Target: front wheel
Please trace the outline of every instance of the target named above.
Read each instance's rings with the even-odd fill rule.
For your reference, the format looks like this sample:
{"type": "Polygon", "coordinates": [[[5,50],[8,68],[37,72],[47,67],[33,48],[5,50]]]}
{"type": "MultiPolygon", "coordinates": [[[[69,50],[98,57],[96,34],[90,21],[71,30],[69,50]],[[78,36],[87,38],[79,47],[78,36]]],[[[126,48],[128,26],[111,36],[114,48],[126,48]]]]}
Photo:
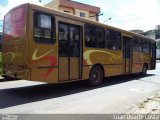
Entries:
{"type": "Polygon", "coordinates": [[[147,72],[147,68],[148,69],[146,64],[144,64],[142,70],[141,74],[142,76],[146,76],[147,72]]]}
{"type": "Polygon", "coordinates": [[[89,84],[92,86],[96,86],[101,84],[103,80],[104,76],[102,68],[98,66],[96,66],[92,68],[89,75],[89,84]]]}

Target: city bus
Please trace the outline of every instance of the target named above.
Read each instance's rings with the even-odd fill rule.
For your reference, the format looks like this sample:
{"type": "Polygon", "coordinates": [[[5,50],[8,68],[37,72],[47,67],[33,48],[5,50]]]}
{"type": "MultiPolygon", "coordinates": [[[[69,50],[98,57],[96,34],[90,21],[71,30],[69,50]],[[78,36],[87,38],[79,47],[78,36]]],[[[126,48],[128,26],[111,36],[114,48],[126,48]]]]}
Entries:
{"type": "Polygon", "coordinates": [[[89,84],[94,86],[101,84],[105,77],[113,76],[136,73],[141,73],[141,75],[146,75],[148,70],[153,70],[156,66],[156,44],[155,40],[141,35],[104,24],[86,19],[73,15],[45,7],[27,3],[16,7],[11,10],[5,15],[4,20],[4,29],[3,52],[3,72],[5,77],[9,76],[26,80],[37,81],[56,84],[56,83],[60,83],[76,81],[81,80],[88,80],[89,84]]]}

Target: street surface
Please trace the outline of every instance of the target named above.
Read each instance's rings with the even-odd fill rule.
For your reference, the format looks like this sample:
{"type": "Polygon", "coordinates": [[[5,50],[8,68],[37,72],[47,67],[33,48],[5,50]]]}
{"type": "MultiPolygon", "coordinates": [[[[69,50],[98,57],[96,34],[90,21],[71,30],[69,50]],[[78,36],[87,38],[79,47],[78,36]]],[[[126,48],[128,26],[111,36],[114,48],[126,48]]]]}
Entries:
{"type": "Polygon", "coordinates": [[[28,113],[32,114],[45,113],[49,114],[52,113],[111,113],[134,113],[135,109],[142,102],[147,98],[157,93],[160,89],[160,63],[157,63],[157,70],[149,71],[147,77],[141,77],[138,75],[129,75],[106,78],[104,82],[101,86],[95,87],[91,87],[86,84],[88,83],[84,81],[64,84],[56,85],[51,85],[43,83],[21,80],[0,82],[0,113],[18,114],[21,113],[25,114],[28,113]]]}

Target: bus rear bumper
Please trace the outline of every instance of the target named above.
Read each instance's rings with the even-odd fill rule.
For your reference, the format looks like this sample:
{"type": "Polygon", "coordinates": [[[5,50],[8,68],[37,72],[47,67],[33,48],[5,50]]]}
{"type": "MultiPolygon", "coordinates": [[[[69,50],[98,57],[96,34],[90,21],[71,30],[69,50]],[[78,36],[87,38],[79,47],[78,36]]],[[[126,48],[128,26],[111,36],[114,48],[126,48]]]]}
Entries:
{"type": "Polygon", "coordinates": [[[17,71],[5,69],[4,71],[3,69],[3,75],[1,76],[7,79],[12,78],[17,79],[20,80],[18,79],[23,79],[28,80],[30,78],[30,74],[29,70],[19,71],[17,71]]]}

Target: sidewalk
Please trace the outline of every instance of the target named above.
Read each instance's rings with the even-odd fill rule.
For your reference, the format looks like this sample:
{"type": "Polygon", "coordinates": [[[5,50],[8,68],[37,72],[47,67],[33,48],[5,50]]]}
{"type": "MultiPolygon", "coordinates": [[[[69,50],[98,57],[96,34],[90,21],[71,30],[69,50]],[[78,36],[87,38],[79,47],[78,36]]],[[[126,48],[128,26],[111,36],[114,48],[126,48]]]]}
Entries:
{"type": "Polygon", "coordinates": [[[147,98],[143,101],[137,105],[135,106],[134,107],[134,112],[130,113],[133,114],[160,114],[160,90],[158,91],[156,92],[158,93],[153,93],[153,96],[151,96],[147,98]]]}
{"type": "MultiPolygon", "coordinates": [[[[134,105],[132,110],[127,113],[132,114],[160,114],[160,89],[158,90],[153,92],[151,96],[145,99],[134,105]]],[[[155,61],[159,64],[160,62],[160,60],[155,61]]],[[[157,67],[159,67],[158,65],[157,67]]]]}

